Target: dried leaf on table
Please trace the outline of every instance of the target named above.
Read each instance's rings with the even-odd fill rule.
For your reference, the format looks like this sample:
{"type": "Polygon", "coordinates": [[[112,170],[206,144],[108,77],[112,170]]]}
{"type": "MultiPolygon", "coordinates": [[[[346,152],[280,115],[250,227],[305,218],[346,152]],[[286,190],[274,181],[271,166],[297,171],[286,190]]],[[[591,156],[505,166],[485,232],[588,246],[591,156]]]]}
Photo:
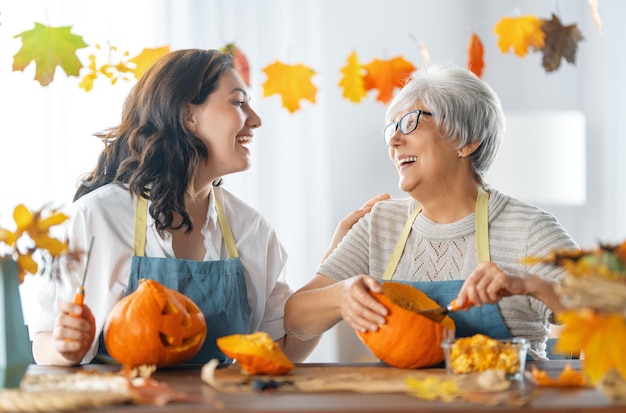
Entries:
{"type": "Polygon", "coordinates": [[[474,31],[470,38],[468,49],[468,69],[472,71],[477,77],[481,78],[485,64],[484,66],[484,50],[483,45],[478,35],[474,31]]]}
{"type": "Polygon", "coordinates": [[[543,49],[543,66],[548,73],[559,68],[562,57],[569,63],[574,64],[576,59],[577,46],[580,41],[584,39],[581,33],[575,24],[567,26],[563,26],[557,16],[553,14],[551,20],[544,20],[541,27],[546,35],[545,42],[543,49]]]}
{"type": "Polygon", "coordinates": [[[290,65],[277,61],[262,69],[267,74],[267,79],[263,86],[263,96],[266,97],[276,94],[281,96],[284,107],[292,113],[300,109],[300,100],[304,99],[314,103],[316,102],[316,96],[317,88],[310,80],[317,72],[302,64],[290,65]]]}
{"type": "Polygon", "coordinates": [[[416,68],[413,64],[402,57],[398,56],[389,60],[385,60],[375,59],[365,66],[366,73],[364,79],[364,86],[367,91],[377,89],[379,93],[376,99],[381,102],[386,104],[392,99],[394,88],[400,88],[404,86],[410,77],[411,74],[416,68]]]}
{"type": "Polygon", "coordinates": [[[540,27],[544,21],[533,15],[528,15],[515,18],[505,17],[500,20],[496,25],[494,31],[499,37],[498,46],[503,54],[508,52],[510,48],[513,48],[515,54],[521,57],[525,57],[531,47],[537,50],[543,48],[544,44],[545,34],[540,27]]]}
{"type": "Polygon", "coordinates": [[[338,85],[343,89],[343,97],[354,103],[358,103],[365,97],[367,93],[364,86],[364,71],[363,67],[359,62],[356,52],[352,52],[348,57],[346,66],[345,66],[340,70],[343,75],[338,85]]]}
{"type": "Polygon", "coordinates": [[[36,65],[36,73],[35,78],[42,86],[46,86],[53,80],[55,71],[58,66],[62,68],[68,76],[78,76],[80,70],[83,66],[76,54],[76,50],[87,47],[82,37],[71,33],[72,26],[58,27],[51,27],[35,22],[35,28],[13,36],[22,40],[22,47],[14,56],[13,71],[23,71],[33,60],[36,65]]]}
{"type": "Polygon", "coordinates": [[[552,387],[586,387],[590,385],[584,375],[584,374],[573,369],[568,362],[559,375],[559,377],[555,379],[549,376],[546,371],[538,369],[533,365],[531,369],[531,377],[537,386],[552,387]]]}

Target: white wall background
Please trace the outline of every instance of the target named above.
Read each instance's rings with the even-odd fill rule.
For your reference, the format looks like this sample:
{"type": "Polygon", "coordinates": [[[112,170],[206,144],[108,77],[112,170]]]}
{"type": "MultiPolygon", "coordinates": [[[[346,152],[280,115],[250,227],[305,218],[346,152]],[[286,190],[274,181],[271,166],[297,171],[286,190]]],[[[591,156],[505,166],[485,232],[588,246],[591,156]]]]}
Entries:
{"type": "MultiPolygon", "coordinates": [[[[247,172],[226,178],[226,185],[259,210],[272,222],[290,254],[290,281],[295,289],[310,279],[338,221],[369,198],[384,191],[399,196],[397,177],[381,138],[385,106],[375,100],[374,92],[358,105],[343,99],[337,84],[349,53],[356,50],[362,62],[401,55],[418,66],[422,64],[418,43],[423,42],[430,50],[431,61],[466,65],[466,47],[472,30],[476,30],[485,45],[486,66],[483,78],[499,92],[505,110],[581,110],[586,114],[587,158],[587,201],[581,206],[540,205],[554,214],[584,248],[595,246],[597,241],[616,242],[626,237],[626,198],[624,188],[626,173],[626,59],[621,51],[626,37],[626,1],[599,0],[604,35],[597,33],[586,0],[216,0],[136,0],[132,1],[56,0],[0,0],[0,221],[6,225],[14,206],[21,201],[34,208],[50,202],[69,206],[78,176],[94,167],[101,143],[90,135],[117,123],[130,83],[120,83],[114,87],[100,78],[90,94],[78,89],[78,81],[57,70],[53,84],[44,88],[34,81],[33,64],[24,73],[11,71],[12,57],[22,45],[13,35],[32,28],[35,21],[54,26],[74,25],[72,32],[83,36],[88,44],[113,44],[136,55],[143,48],[169,44],[171,48],[218,48],[233,40],[245,52],[251,65],[253,105],[264,120],[252,146],[253,167],[247,172]],[[500,17],[533,14],[548,20],[554,11],[565,25],[576,23],[585,38],[579,45],[576,66],[563,62],[557,72],[546,73],[541,66],[541,53],[531,53],[522,60],[511,53],[501,55],[493,29],[500,17]],[[277,60],[308,65],[317,72],[312,81],[319,88],[316,105],[303,101],[301,110],[293,114],[282,108],[279,97],[262,98],[263,67],[277,60]]],[[[341,326],[328,333],[310,361],[346,361],[368,356],[355,345],[354,333],[341,326]]],[[[78,54],[84,58],[90,52],[83,48],[78,54]]],[[[527,167],[535,167],[529,158],[527,167]]]]}

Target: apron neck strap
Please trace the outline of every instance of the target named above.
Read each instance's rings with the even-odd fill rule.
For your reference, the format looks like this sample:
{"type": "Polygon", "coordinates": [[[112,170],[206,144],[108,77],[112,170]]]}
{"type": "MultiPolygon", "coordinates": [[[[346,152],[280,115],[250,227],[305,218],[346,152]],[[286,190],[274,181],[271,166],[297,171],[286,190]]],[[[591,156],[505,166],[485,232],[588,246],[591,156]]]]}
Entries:
{"type": "Polygon", "coordinates": [[[235,241],[224,210],[223,205],[222,189],[218,186],[214,186],[213,191],[215,199],[215,208],[217,213],[218,221],[227,250],[229,258],[235,258],[239,256],[235,241]]]}
{"type": "MultiPolygon", "coordinates": [[[[479,187],[476,203],[475,212],[475,220],[476,242],[478,261],[483,262],[490,261],[489,241],[488,230],[488,193],[481,187],[479,187]]],[[[382,279],[387,281],[392,279],[405,247],[413,222],[422,209],[421,205],[418,205],[408,218],[401,232],[399,239],[395,246],[382,279]]]]}
{"type": "MultiPolygon", "coordinates": [[[[133,255],[143,257],[145,252],[147,223],[148,201],[145,197],[139,196],[136,201],[134,234],[133,255]]],[[[215,205],[218,221],[227,250],[229,258],[235,258],[239,256],[231,229],[229,225],[227,217],[224,211],[222,199],[222,190],[218,187],[213,187],[213,191],[215,196],[215,205]]]]}

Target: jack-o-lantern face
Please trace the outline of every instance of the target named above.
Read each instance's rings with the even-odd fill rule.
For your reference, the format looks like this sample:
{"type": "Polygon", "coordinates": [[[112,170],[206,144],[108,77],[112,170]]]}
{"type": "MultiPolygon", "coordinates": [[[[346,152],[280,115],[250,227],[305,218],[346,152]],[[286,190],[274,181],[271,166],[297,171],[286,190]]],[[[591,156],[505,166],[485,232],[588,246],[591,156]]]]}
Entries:
{"type": "Polygon", "coordinates": [[[370,293],[388,309],[387,322],[374,332],[358,333],[359,337],[378,358],[389,365],[400,368],[417,368],[431,366],[443,361],[444,356],[441,342],[446,334],[452,334],[455,328],[453,320],[447,317],[439,324],[417,313],[417,311],[438,307],[439,305],[418,289],[406,284],[395,282],[386,282],[382,284],[383,293],[370,293]]]}
{"type": "Polygon", "coordinates": [[[184,295],[164,286],[156,281],[142,278],[136,290],[116,303],[107,318],[104,328],[104,338],[107,351],[111,357],[127,368],[134,368],[142,365],[169,366],[185,362],[194,356],[200,349],[206,338],[207,328],[204,316],[195,303],[184,295]]]}

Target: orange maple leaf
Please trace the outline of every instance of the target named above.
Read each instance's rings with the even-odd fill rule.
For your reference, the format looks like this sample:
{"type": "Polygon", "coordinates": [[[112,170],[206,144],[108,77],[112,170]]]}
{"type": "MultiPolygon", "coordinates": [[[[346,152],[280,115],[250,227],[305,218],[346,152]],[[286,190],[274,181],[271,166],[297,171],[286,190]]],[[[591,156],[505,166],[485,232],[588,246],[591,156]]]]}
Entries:
{"type": "Polygon", "coordinates": [[[481,78],[485,64],[484,66],[484,50],[483,45],[478,35],[474,32],[471,37],[468,47],[468,69],[472,71],[477,77],[481,78]]]}
{"type": "Polygon", "coordinates": [[[563,354],[582,351],[584,355],[583,366],[583,371],[587,376],[592,384],[597,383],[609,371],[615,369],[624,377],[626,377],[626,354],[623,350],[623,343],[626,343],[626,319],[620,314],[602,314],[590,309],[582,309],[565,311],[557,315],[559,322],[563,323],[564,327],[556,344],[555,351],[565,353],[563,354]]]}
{"type": "Polygon", "coordinates": [[[542,63],[547,72],[553,71],[559,68],[562,56],[569,63],[575,63],[577,44],[584,38],[575,24],[567,26],[563,26],[557,16],[553,14],[551,20],[543,20],[541,28],[546,35],[545,42],[543,49],[543,59],[542,63]]]}
{"type": "Polygon", "coordinates": [[[316,97],[317,87],[311,82],[311,78],[317,73],[313,70],[303,64],[289,65],[276,61],[263,69],[267,76],[267,80],[263,85],[263,96],[267,97],[277,93],[281,96],[284,107],[293,113],[300,108],[299,100],[305,99],[312,103],[316,103],[316,97]]]}
{"type": "Polygon", "coordinates": [[[141,53],[129,60],[130,63],[134,63],[135,67],[132,71],[136,79],[139,80],[141,77],[153,63],[165,54],[169,53],[170,49],[168,45],[156,48],[144,48],[141,53]]]}
{"type": "Polygon", "coordinates": [[[503,17],[496,25],[494,31],[499,37],[498,46],[503,54],[507,53],[512,46],[516,55],[523,57],[527,54],[529,48],[541,49],[544,45],[545,35],[541,28],[543,21],[535,16],[529,15],[516,18],[503,17]]]}
{"type": "Polygon", "coordinates": [[[352,102],[357,103],[361,101],[365,97],[367,93],[364,86],[363,66],[359,62],[356,52],[352,52],[347,59],[347,64],[340,70],[343,75],[338,85],[343,88],[343,97],[346,98],[352,102]]]}
{"type": "Polygon", "coordinates": [[[546,371],[538,369],[534,364],[531,368],[531,375],[537,385],[547,387],[585,387],[590,386],[583,373],[574,370],[569,363],[567,363],[559,375],[557,379],[550,377],[546,371]]]}
{"type": "Polygon", "coordinates": [[[365,65],[366,73],[364,77],[364,82],[365,90],[378,89],[379,93],[376,100],[386,104],[392,99],[394,87],[400,88],[404,86],[411,74],[417,68],[411,63],[400,56],[386,61],[375,59],[371,62],[365,65]]]}

